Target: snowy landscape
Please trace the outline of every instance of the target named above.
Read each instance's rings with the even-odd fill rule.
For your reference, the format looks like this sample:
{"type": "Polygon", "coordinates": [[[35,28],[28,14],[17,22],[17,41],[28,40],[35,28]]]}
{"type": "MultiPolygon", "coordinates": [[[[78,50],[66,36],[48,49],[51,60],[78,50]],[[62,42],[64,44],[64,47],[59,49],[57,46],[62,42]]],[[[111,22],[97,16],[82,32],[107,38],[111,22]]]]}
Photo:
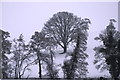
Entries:
{"type": "Polygon", "coordinates": [[[2,47],[0,50],[1,55],[1,59],[2,69],[1,79],[11,79],[16,78],[14,79],[31,78],[44,79],[48,78],[52,79],[61,78],[69,79],[78,78],[102,78],[112,78],[115,80],[120,79],[120,33],[118,29],[118,3],[116,2],[60,2],[1,2],[0,4],[2,12],[2,21],[0,24],[0,40],[1,38],[0,44],[2,47]]]}

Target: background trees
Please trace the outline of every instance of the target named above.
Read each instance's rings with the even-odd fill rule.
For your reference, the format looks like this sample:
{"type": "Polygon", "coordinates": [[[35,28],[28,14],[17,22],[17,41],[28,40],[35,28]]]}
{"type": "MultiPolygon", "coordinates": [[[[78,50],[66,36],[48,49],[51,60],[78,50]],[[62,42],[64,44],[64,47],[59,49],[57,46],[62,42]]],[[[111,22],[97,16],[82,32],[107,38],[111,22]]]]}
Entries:
{"type": "Polygon", "coordinates": [[[74,37],[75,29],[76,26],[80,26],[84,24],[86,22],[82,22],[81,24],[81,19],[78,19],[78,17],[74,15],[72,14],[74,13],[64,12],[59,12],[55,14],[54,14],[52,18],[46,22],[44,27],[43,30],[46,34],[48,36],[53,38],[56,43],[64,49],[64,52],[62,53],[66,53],[67,51],[67,47],[69,43],[75,39],[74,37]]]}
{"type": "Polygon", "coordinates": [[[99,70],[99,67],[102,71],[106,69],[109,70],[110,75],[111,73],[112,78],[117,78],[119,76],[120,72],[120,59],[119,44],[120,36],[120,32],[116,31],[114,26],[113,22],[117,22],[113,19],[110,19],[110,23],[109,24],[104,31],[100,34],[99,33],[99,37],[96,37],[95,40],[100,40],[102,43],[103,44],[99,46],[94,48],[95,52],[96,52],[95,55],[95,59],[94,63],[97,64],[96,68],[98,68],[99,70]]]}
{"type": "MultiPolygon", "coordinates": [[[[67,46],[71,43],[75,44],[74,48],[73,46],[74,51],[69,54],[66,55],[70,57],[70,59],[65,61],[62,68],[64,73],[64,77],[67,78],[80,78],[85,77],[87,72],[88,72],[87,67],[88,63],[86,62],[86,58],[88,57],[87,53],[85,53],[87,43],[87,39],[88,35],[87,31],[89,28],[90,20],[86,18],[84,19],[78,18],[80,17],[75,16],[71,13],[65,12],[58,12],[57,14],[53,15],[53,16],[45,25],[41,32],[37,32],[36,31],[34,35],[32,35],[30,43],[26,45],[22,35],[20,35],[18,39],[14,39],[12,45],[10,42],[7,38],[9,37],[9,33],[3,31],[1,35],[2,35],[2,41],[1,39],[3,49],[1,49],[3,60],[2,58],[3,68],[3,72],[4,78],[9,78],[10,76],[11,71],[13,71],[15,76],[13,77],[18,78],[22,78],[26,70],[29,70],[29,66],[35,63],[38,63],[39,67],[39,78],[42,78],[42,70],[43,70],[42,66],[45,65],[42,63],[45,63],[46,67],[46,75],[50,78],[58,78],[59,76],[57,67],[54,62],[54,51],[56,46],[59,45],[63,48],[65,53],[67,53],[67,46]],[[9,59],[6,54],[7,54],[9,53],[13,54],[13,57],[9,59]],[[31,61],[31,57],[35,54],[37,58],[35,60],[31,61]],[[11,64],[15,64],[16,65],[11,65],[11,64]]],[[[95,40],[99,40],[102,42],[100,46],[94,48],[95,52],[95,59],[94,63],[97,64],[96,68],[103,70],[107,69],[113,78],[117,78],[120,74],[120,32],[115,30],[115,28],[113,22],[117,22],[113,19],[111,19],[109,24],[106,28],[99,36],[95,38],[95,40]]],[[[58,53],[60,52],[55,52],[58,53]]]]}
{"type": "Polygon", "coordinates": [[[30,70],[28,67],[34,63],[30,61],[32,60],[30,59],[32,55],[31,54],[29,51],[29,45],[27,44],[25,44],[25,42],[22,34],[21,34],[18,39],[13,39],[12,48],[11,52],[13,55],[11,58],[10,62],[11,62],[13,70],[13,75],[14,73],[13,78],[20,78],[18,79],[22,78],[26,70],[30,70]]]}
{"type": "MultiPolygon", "coordinates": [[[[43,52],[41,51],[46,50],[50,50],[51,52],[51,50],[56,44],[53,40],[53,38],[52,37],[48,37],[43,33],[45,32],[40,31],[42,32],[35,32],[34,36],[33,34],[30,42],[30,47],[32,52],[36,54],[37,58],[36,60],[38,61],[39,69],[39,78],[42,78],[42,62],[44,62],[48,65],[47,66],[48,73],[51,73],[50,70],[52,71],[53,69],[52,70],[53,66],[53,53],[52,55],[50,51],[50,54],[43,52]]],[[[55,77],[50,75],[52,74],[49,74],[50,78],[54,78],[55,77]]]]}
{"type": "MultiPolygon", "coordinates": [[[[86,18],[84,19],[82,19],[74,15],[72,14],[74,13],[64,12],[59,12],[56,14],[54,14],[52,18],[51,17],[49,21],[47,21],[41,32],[37,32],[37,30],[32,36],[30,41],[29,44],[26,45],[22,34],[20,35],[18,39],[14,39],[12,45],[11,52],[13,55],[10,60],[12,65],[13,73],[15,78],[22,78],[26,70],[29,70],[29,66],[35,63],[38,63],[39,69],[39,78],[42,78],[42,69],[43,71],[42,65],[46,64],[46,75],[50,78],[58,78],[58,71],[57,66],[54,62],[54,56],[55,47],[60,46],[63,48],[63,53],[65,53],[67,52],[67,48],[69,44],[69,43],[76,44],[74,48],[73,46],[74,51],[68,56],[71,56],[70,62],[70,66],[68,66],[70,72],[68,71],[66,66],[65,64],[63,68],[67,79],[68,78],[76,78],[83,76],[81,75],[85,76],[87,72],[87,62],[85,61],[88,55],[85,53],[87,41],[86,41],[88,36],[87,31],[89,26],[90,20],[86,18]],[[31,62],[31,57],[34,56],[35,54],[36,59],[32,61],[31,62]],[[71,75],[66,75],[66,74],[70,74],[71,75]]],[[[60,52],[55,52],[58,53],[60,52]]]]}

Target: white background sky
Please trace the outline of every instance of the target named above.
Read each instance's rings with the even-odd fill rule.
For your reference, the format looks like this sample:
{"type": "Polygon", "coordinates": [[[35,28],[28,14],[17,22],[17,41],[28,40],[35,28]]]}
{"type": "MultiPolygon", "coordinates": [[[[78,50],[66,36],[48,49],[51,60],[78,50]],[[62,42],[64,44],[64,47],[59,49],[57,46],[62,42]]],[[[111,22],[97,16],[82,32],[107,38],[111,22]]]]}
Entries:
{"type": "MultiPolygon", "coordinates": [[[[53,2],[2,2],[4,3],[0,3],[0,10],[2,7],[2,15],[0,11],[0,17],[2,17],[1,21],[0,22],[0,27],[4,30],[10,32],[11,38],[18,38],[18,36],[22,33],[23,33],[25,40],[28,42],[32,34],[34,34],[35,31],[40,31],[44,25],[44,23],[52,17],[52,15],[58,12],[66,11],[70,12],[79,17],[84,18],[88,18],[91,20],[92,24],[90,25],[88,41],[88,47],[87,52],[89,55],[88,61],[89,65],[88,67],[89,71],[89,76],[96,76],[101,75],[108,74],[107,72],[99,73],[100,72],[96,70],[93,64],[94,54],[93,48],[99,44],[99,42],[95,41],[94,38],[95,37],[99,34],[101,30],[105,29],[105,28],[109,23],[109,19],[113,18],[114,19],[117,21],[118,21],[118,3],[116,2],[61,2],[57,3],[53,2]]],[[[118,24],[119,23],[115,23],[116,28],[118,24]]]]}

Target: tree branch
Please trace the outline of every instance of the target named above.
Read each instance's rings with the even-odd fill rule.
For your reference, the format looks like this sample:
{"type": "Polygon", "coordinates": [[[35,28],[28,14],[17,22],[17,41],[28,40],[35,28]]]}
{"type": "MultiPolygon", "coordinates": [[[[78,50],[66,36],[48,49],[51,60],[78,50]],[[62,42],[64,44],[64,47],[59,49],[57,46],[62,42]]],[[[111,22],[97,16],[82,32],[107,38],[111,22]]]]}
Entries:
{"type": "Polygon", "coordinates": [[[35,62],[36,62],[37,59],[35,60],[34,61],[30,63],[25,66],[21,75],[20,76],[20,77],[24,75],[26,68],[31,65],[35,62]]]}

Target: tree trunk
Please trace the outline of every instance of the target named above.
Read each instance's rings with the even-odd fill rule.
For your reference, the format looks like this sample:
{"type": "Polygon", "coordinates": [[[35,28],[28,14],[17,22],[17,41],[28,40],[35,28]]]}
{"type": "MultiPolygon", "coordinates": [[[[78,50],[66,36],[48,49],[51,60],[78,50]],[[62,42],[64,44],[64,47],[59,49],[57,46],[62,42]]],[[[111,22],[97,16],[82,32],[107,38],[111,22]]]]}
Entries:
{"type": "Polygon", "coordinates": [[[39,78],[41,78],[41,61],[39,53],[37,53],[38,61],[39,68],[39,72],[38,75],[39,73],[39,78]]]}
{"type": "Polygon", "coordinates": [[[61,53],[58,54],[63,54],[67,52],[67,46],[68,45],[64,44],[64,47],[62,47],[64,51],[61,53]]]}
{"type": "Polygon", "coordinates": [[[15,71],[15,78],[19,78],[17,76],[17,66],[16,64],[15,71]]]}
{"type": "Polygon", "coordinates": [[[111,72],[112,78],[116,79],[117,77],[117,73],[116,66],[117,68],[115,57],[112,57],[111,61],[112,60],[113,60],[111,66],[111,72]]]}
{"type": "Polygon", "coordinates": [[[41,60],[39,60],[39,77],[40,79],[42,75],[41,72],[42,72],[41,69],[41,60]]]}
{"type": "Polygon", "coordinates": [[[67,52],[67,46],[68,45],[64,44],[64,49],[63,47],[64,51],[63,54],[67,52]]]}
{"type": "Polygon", "coordinates": [[[18,57],[16,60],[15,72],[15,78],[18,79],[19,77],[19,69],[18,71],[19,65],[18,67],[19,63],[18,59],[19,59],[18,57]]]}

